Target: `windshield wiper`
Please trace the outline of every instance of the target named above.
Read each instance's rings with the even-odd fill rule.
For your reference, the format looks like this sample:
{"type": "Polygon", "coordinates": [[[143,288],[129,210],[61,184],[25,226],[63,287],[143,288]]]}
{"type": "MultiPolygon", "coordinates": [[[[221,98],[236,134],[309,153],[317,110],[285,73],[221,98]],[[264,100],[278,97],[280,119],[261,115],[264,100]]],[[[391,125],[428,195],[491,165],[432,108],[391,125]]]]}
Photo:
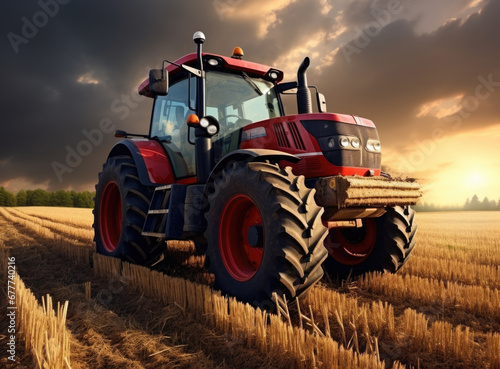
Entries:
{"type": "Polygon", "coordinates": [[[258,95],[262,96],[263,94],[263,93],[251,78],[244,72],[242,72],[242,74],[244,78],[251,86],[254,90],[255,91],[256,91],[258,95]]]}

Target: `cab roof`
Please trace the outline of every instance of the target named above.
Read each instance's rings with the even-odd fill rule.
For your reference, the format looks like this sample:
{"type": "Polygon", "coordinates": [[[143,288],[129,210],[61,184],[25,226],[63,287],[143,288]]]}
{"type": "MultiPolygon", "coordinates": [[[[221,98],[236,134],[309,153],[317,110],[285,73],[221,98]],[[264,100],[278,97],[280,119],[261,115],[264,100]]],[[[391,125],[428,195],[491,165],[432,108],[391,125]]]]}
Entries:
{"type": "MultiPolygon", "coordinates": [[[[204,65],[206,69],[207,65],[206,60],[213,58],[223,62],[223,65],[216,69],[237,70],[264,77],[272,70],[278,72],[279,77],[274,82],[280,82],[283,78],[283,72],[265,65],[220,55],[208,53],[203,53],[204,65]]],[[[175,61],[176,64],[184,64],[192,66],[195,66],[197,62],[197,53],[192,53],[184,56],[175,61]]],[[[156,96],[149,91],[149,79],[145,79],[138,88],[138,94],[150,97],[156,96]]],[[[165,69],[169,72],[169,75],[174,75],[182,70],[181,68],[173,64],[169,64],[165,69]]]]}

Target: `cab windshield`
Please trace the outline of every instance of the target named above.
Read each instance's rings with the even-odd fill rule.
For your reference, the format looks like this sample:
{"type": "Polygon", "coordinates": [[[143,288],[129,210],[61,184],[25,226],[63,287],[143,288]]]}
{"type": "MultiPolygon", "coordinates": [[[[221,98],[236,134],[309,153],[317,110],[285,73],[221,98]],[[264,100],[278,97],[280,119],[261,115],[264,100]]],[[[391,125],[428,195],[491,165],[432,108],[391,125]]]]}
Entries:
{"type": "Polygon", "coordinates": [[[273,83],[259,78],[251,77],[244,72],[236,74],[230,74],[212,70],[206,72],[206,114],[214,116],[219,121],[221,129],[219,135],[223,136],[226,132],[241,128],[249,124],[263,120],[280,116],[280,112],[278,100],[273,83]]]}
{"type": "MultiPolygon", "coordinates": [[[[275,117],[280,116],[280,107],[273,83],[259,78],[251,77],[242,71],[237,74],[208,70],[206,74],[206,114],[215,117],[220,123],[220,132],[212,138],[214,145],[214,156],[216,160],[227,153],[238,149],[241,139],[241,128],[251,123],[275,117]]],[[[155,97],[150,133],[150,137],[158,139],[163,145],[168,154],[176,177],[181,178],[195,175],[194,140],[194,129],[188,129],[186,122],[189,115],[197,112],[193,109],[196,98],[196,79],[185,76],[170,85],[168,95],[155,97]]]]}

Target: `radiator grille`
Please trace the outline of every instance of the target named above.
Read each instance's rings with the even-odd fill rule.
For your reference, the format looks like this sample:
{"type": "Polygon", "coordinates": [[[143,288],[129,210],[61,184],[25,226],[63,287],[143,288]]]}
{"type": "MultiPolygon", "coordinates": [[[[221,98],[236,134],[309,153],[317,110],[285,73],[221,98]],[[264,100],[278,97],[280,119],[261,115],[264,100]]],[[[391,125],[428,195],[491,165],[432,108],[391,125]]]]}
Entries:
{"type": "Polygon", "coordinates": [[[288,127],[292,135],[293,140],[294,142],[295,148],[299,150],[305,150],[305,145],[300,135],[297,127],[295,122],[288,122],[288,127]]]}
{"type": "Polygon", "coordinates": [[[273,125],[278,145],[278,146],[283,147],[290,147],[290,144],[283,126],[283,123],[279,122],[280,123],[276,123],[273,125]]]}

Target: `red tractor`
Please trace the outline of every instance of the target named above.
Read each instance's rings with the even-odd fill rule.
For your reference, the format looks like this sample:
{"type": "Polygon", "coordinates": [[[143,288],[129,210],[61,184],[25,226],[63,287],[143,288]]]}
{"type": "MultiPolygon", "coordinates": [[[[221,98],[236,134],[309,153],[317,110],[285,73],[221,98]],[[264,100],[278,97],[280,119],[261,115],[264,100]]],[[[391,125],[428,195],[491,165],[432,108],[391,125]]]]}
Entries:
{"type": "Polygon", "coordinates": [[[393,179],[381,171],[381,147],[377,131],[372,121],[352,115],[327,113],[324,96],[315,91],[318,113],[313,113],[311,93],[305,73],[310,59],[305,58],[298,70],[296,82],[281,83],[284,72],[271,67],[243,60],[243,51],[237,47],[231,57],[201,52],[205,37],[200,31],[193,35],[198,50],[173,62],[163,61],[161,69],[151,70],[149,78],[140,85],[138,93],[154,100],[149,135],[136,135],[117,130],[116,137],[140,136],[118,142],[112,149],[100,175],[96,189],[94,224],[97,252],[143,265],[152,265],[166,249],[166,240],[192,239],[206,256],[207,265],[215,278],[215,287],[227,294],[265,308],[271,307],[273,292],[290,300],[301,295],[323,276],[323,269],[332,276],[355,275],[374,270],[395,272],[404,264],[415,245],[415,212],[408,206],[416,203],[420,196],[419,185],[413,182],[393,179]],[[282,97],[286,93],[296,93],[298,114],[286,115],[282,97]]]}

